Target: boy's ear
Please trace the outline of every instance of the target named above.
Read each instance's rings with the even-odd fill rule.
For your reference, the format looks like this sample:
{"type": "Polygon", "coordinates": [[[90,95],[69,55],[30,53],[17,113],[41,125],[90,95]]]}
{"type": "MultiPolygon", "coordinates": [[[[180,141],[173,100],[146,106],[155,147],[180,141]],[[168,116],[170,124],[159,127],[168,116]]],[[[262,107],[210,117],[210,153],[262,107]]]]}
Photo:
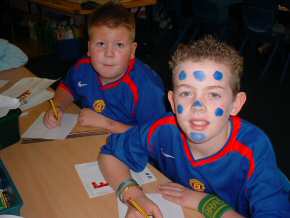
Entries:
{"type": "Polygon", "coordinates": [[[234,100],[233,107],[230,114],[233,116],[237,115],[239,113],[243,106],[246,101],[246,93],[244,92],[239,92],[236,96],[234,100]]]}
{"type": "Polygon", "coordinates": [[[137,46],[137,42],[133,42],[131,45],[130,58],[131,59],[135,58],[135,53],[137,46]]]}
{"type": "Polygon", "coordinates": [[[177,112],[175,110],[175,105],[173,96],[174,94],[172,90],[168,91],[168,99],[170,103],[173,113],[177,112]]]}

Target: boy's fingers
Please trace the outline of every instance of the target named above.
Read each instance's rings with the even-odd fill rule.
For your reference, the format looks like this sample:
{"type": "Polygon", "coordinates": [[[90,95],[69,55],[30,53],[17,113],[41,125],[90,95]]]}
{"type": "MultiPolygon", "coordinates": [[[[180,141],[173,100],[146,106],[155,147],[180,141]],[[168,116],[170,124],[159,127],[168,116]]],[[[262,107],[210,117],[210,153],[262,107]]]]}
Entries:
{"type": "Polygon", "coordinates": [[[149,215],[152,215],[152,217],[157,218],[163,218],[161,211],[158,206],[152,208],[152,213],[149,215]]]}
{"type": "Polygon", "coordinates": [[[180,205],[181,204],[181,200],[180,197],[168,195],[162,195],[163,199],[164,197],[165,199],[180,205]]]}

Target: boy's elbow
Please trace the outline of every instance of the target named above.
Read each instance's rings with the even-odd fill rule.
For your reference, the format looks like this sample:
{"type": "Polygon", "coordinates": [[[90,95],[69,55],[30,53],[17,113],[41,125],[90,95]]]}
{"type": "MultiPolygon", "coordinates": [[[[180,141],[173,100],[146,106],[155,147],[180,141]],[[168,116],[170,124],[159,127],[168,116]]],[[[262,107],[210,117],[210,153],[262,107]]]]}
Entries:
{"type": "Polygon", "coordinates": [[[99,153],[98,158],[97,158],[100,165],[106,165],[110,163],[110,159],[111,160],[115,158],[113,155],[109,154],[99,153]]]}

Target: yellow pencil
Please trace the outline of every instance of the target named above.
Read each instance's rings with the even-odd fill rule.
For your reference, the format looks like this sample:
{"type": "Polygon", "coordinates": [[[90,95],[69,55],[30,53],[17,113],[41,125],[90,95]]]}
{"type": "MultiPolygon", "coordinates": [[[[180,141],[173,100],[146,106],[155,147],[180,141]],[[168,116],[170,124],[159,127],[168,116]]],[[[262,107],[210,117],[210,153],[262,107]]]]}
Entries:
{"type": "Polygon", "coordinates": [[[57,111],[53,100],[51,98],[49,101],[51,105],[52,109],[54,113],[54,115],[57,121],[58,121],[59,116],[58,115],[58,111],[57,111]]]}
{"type": "Polygon", "coordinates": [[[128,203],[137,210],[140,214],[144,216],[144,218],[149,218],[152,216],[147,215],[146,211],[139,205],[138,204],[137,202],[131,199],[130,199],[126,201],[128,202],[128,203]]]}

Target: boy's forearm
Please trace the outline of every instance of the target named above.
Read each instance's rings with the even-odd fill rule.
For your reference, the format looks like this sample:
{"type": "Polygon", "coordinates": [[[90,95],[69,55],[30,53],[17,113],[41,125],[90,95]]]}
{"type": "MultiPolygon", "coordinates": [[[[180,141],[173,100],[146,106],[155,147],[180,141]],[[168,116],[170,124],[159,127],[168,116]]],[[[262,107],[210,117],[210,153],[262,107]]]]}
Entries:
{"type": "Polygon", "coordinates": [[[111,185],[114,190],[116,190],[119,184],[125,180],[129,178],[130,178],[130,174],[129,169],[125,164],[113,156],[112,155],[100,154],[98,159],[100,168],[107,182],[111,185]]]}
{"type": "Polygon", "coordinates": [[[103,119],[104,120],[102,128],[106,129],[112,133],[121,133],[126,132],[130,127],[131,129],[131,126],[112,119],[104,116],[103,119]]]}
{"type": "MultiPolygon", "coordinates": [[[[126,180],[130,179],[131,177],[129,170],[129,168],[122,162],[113,156],[111,155],[100,154],[98,159],[100,168],[106,180],[115,191],[117,190],[120,184],[126,180]]],[[[138,186],[131,186],[128,190],[121,193],[122,197],[123,200],[126,201],[130,198],[136,199],[139,196],[143,196],[144,194],[141,188],[137,185],[138,186]]]]}
{"type": "Polygon", "coordinates": [[[57,89],[54,96],[54,100],[55,104],[63,110],[65,110],[73,101],[73,96],[71,94],[64,90],[60,88],[57,88],[57,89]]]}

